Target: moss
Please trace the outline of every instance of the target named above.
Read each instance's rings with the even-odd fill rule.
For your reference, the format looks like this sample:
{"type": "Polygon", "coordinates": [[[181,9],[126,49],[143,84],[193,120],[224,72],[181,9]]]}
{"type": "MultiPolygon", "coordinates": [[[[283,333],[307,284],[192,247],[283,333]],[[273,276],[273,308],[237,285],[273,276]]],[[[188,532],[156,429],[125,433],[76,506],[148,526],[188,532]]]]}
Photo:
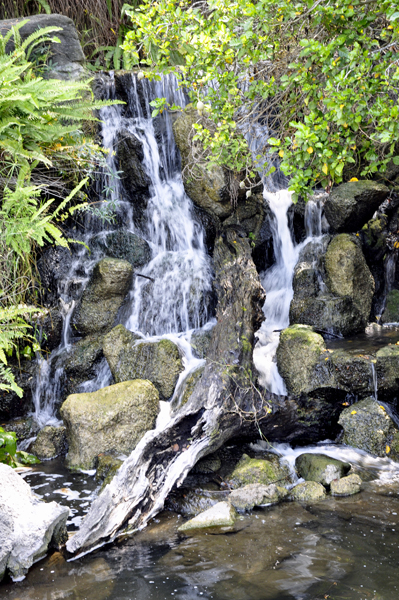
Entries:
{"type": "Polygon", "coordinates": [[[388,323],[399,322],[399,290],[393,289],[388,293],[386,303],[386,307],[383,314],[383,322],[388,323]]]}
{"type": "Polygon", "coordinates": [[[273,464],[271,461],[262,459],[251,459],[248,455],[244,454],[231,475],[230,480],[234,487],[239,487],[250,484],[254,484],[256,483],[266,485],[278,481],[285,476],[288,475],[280,469],[278,464],[273,464]]]}

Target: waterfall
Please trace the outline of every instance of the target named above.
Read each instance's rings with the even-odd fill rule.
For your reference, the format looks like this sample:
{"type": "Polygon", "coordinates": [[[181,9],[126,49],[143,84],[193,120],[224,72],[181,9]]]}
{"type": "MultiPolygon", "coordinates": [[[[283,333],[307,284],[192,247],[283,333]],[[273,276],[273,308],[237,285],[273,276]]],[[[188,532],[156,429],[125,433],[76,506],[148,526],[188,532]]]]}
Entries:
{"type": "MultiPolygon", "coordinates": [[[[147,241],[151,250],[151,261],[139,271],[144,277],[135,277],[122,320],[128,329],[149,336],[167,336],[180,346],[186,374],[203,362],[193,357],[188,341],[193,329],[203,327],[210,319],[209,302],[212,283],[212,272],[205,246],[203,227],[195,220],[192,202],[185,193],[180,168],[180,159],[175,145],[170,114],[166,112],[155,119],[151,117],[151,101],[158,97],[166,97],[169,102],[184,106],[185,98],[173,75],[165,76],[160,82],[138,81],[136,75],[132,74],[128,94],[128,105],[125,109],[120,105],[103,108],[100,113],[103,146],[109,150],[108,161],[111,174],[117,171],[115,150],[120,132],[134,136],[141,146],[143,155],[142,165],[149,182],[149,197],[145,208],[139,216],[136,207],[126,198],[120,180],[107,174],[102,186],[108,189],[108,197],[116,206],[116,224],[104,222],[92,215],[87,215],[82,240],[86,246],[79,246],[73,257],[71,267],[58,290],[64,322],[61,345],[46,359],[38,357],[38,370],[33,392],[36,419],[41,426],[55,421],[55,406],[59,403],[63,374],[62,368],[57,368],[59,357],[68,352],[73,341],[70,325],[72,313],[88,282],[95,265],[104,255],[104,246],[89,244],[95,238],[106,240],[107,235],[119,228],[135,233],[147,241]]],[[[94,379],[81,385],[81,391],[94,391],[110,383],[110,369],[104,358],[94,379]]],[[[110,98],[115,96],[115,82],[112,72],[106,81],[110,98]]]]}
{"type": "Polygon", "coordinates": [[[287,190],[271,193],[265,190],[264,195],[265,200],[271,208],[274,218],[271,224],[272,229],[275,263],[261,277],[261,281],[266,293],[266,299],[263,309],[266,319],[257,333],[258,342],[254,350],[254,362],[259,374],[259,381],[267,389],[276,394],[283,395],[287,393],[285,384],[278,371],[275,356],[279,341],[280,331],[289,326],[289,311],[293,293],[292,284],[295,266],[297,262],[300,250],[311,240],[320,238],[322,233],[321,222],[321,205],[319,201],[309,200],[306,206],[305,219],[306,239],[297,245],[293,241],[289,225],[288,210],[292,203],[292,194],[287,190]]]}

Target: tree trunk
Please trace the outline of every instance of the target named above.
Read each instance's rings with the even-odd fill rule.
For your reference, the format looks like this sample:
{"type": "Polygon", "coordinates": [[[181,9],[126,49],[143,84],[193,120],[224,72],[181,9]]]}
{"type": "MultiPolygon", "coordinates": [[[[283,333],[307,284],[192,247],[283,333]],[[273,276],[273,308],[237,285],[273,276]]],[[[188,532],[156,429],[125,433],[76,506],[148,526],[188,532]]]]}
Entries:
{"type": "Polygon", "coordinates": [[[251,257],[251,249],[247,238],[241,237],[238,228],[228,228],[217,241],[214,254],[215,286],[218,297],[217,324],[213,331],[210,350],[203,374],[187,403],[163,430],[156,430],[148,432],[130,456],[123,464],[112,481],[94,502],[79,530],[67,543],[67,549],[70,553],[87,552],[124,534],[139,530],[163,508],[166,497],[174,485],[180,485],[190,470],[200,458],[216,450],[226,441],[239,433],[242,425],[249,418],[263,418],[267,413],[269,408],[253,383],[254,368],[252,358],[254,335],[264,319],[262,310],[265,294],[251,257]]]}

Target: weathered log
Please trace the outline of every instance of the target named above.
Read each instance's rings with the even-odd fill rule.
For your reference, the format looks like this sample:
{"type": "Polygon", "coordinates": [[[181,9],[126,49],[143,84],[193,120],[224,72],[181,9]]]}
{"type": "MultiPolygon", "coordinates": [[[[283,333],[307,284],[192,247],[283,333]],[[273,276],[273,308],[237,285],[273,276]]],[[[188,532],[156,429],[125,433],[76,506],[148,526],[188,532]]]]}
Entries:
{"type": "Polygon", "coordinates": [[[112,481],[94,502],[80,529],[67,543],[67,550],[73,554],[87,552],[121,535],[142,529],[150,519],[163,508],[166,497],[174,485],[180,485],[190,470],[200,458],[218,449],[222,444],[240,431],[240,427],[247,415],[256,413],[260,417],[266,413],[263,399],[257,392],[252,381],[252,375],[255,371],[252,360],[254,333],[260,326],[264,318],[262,310],[265,294],[252,260],[249,242],[233,229],[227,229],[217,241],[214,254],[215,286],[218,298],[217,323],[213,331],[210,350],[204,372],[187,403],[163,430],[155,430],[147,433],[131,455],[123,464],[112,481]]]}

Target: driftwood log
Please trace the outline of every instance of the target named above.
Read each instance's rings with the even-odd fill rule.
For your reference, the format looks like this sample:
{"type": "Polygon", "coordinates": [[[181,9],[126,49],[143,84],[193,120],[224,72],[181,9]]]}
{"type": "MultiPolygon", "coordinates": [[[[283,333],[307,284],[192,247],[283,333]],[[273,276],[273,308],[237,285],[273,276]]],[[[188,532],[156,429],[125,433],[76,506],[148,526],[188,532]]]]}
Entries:
{"type": "Polygon", "coordinates": [[[186,476],[199,459],[215,451],[231,438],[247,438],[262,435],[270,441],[314,442],[337,433],[337,420],[344,399],[338,395],[334,403],[331,398],[315,397],[288,398],[260,392],[254,383],[255,370],[252,359],[255,334],[264,319],[262,308],[266,296],[252,260],[249,242],[236,230],[228,228],[216,242],[214,254],[215,286],[218,298],[217,323],[213,331],[210,350],[204,371],[187,403],[163,429],[148,432],[127,460],[123,464],[114,478],[95,501],[77,533],[67,542],[67,550],[72,554],[86,553],[120,536],[140,530],[163,508],[166,498],[173,486],[182,484],[186,476]]]}

